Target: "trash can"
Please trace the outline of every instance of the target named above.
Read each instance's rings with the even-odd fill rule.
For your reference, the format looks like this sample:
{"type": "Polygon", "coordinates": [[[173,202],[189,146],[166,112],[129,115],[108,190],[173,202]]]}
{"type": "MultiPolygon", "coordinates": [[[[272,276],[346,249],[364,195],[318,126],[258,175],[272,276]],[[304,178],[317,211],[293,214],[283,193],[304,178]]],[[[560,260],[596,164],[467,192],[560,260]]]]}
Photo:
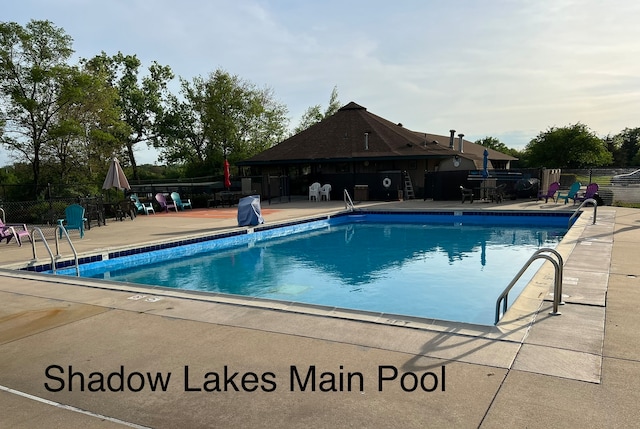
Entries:
{"type": "Polygon", "coordinates": [[[368,185],[355,185],[354,190],[354,200],[359,201],[367,201],[368,199],[368,185]]]}

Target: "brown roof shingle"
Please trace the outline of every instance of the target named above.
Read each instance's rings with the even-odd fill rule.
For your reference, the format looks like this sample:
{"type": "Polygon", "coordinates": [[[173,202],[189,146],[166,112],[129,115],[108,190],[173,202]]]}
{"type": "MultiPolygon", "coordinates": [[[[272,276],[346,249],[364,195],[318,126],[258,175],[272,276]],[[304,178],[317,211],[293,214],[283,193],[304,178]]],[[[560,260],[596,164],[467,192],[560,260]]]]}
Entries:
{"type": "MultiPolygon", "coordinates": [[[[449,148],[449,137],[416,132],[407,129],[369,112],[363,107],[352,101],[338,110],[335,114],[270,148],[240,163],[246,165],[273,162],[283,162],[290,163],[308,161],[360,159],[403,158],[441,158],[453,156],[460,153],[449,148]]],[[[465,141],[465,156],[468,146],[470,158],[475,158],[477,150],[470,145],[480,147],[480,161],[484,147],[465,141]]],[[[495,156],[508,156],[493,150],[495,156]]]]}

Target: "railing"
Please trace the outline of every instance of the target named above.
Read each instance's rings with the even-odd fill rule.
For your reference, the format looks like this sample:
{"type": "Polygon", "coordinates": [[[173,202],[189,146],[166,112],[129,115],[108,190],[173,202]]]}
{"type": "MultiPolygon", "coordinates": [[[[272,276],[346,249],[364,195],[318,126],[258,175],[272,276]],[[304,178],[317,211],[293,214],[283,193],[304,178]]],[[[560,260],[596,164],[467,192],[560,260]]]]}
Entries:
{"type": "Polygon", "coordinates": [[[596,200],[592,198],[587,198],[589,199],[584,200],[580,205],[574,212],[569,219],[568,224],[568,228],[570,228],[572,224],[572,220],[576,217],[582,207],[586,205],[588,203],[592,203],[594,207],[593,221],[592,224],[596,224],[597,210],[597,208],[598,204],[596,200]]]}
{"type": "Polygon", "coordinates": [[[45,246],[45,247],[49,254],[51,259],[51,264],[53,273],[55,274],[56,270],[55,262],[55,258],[53,253],[40,227],[34,227],[31,232],[31,241],[32,245],[33,261],[37,261],[36,243],[35,238],[36,233],[39,234],[45,246]]]}
{"type": "Polygon", "coordinates": [[[79,278],[80,274],[78,255],[67,231],[63,226],[57,225],[54,233],[55,239],[56,253],[55,257],[42,231],[39,227],[34,227],[31,233],[33,260],[37,261],[37,256],[35,240],[35,233],[37,232],[40,236],[50,256],[53,275],[56,274],[56,268],[55,259],[60,257],[59,244],[59,237],[63,234],[65,235],[66,239],[69,244],[74,256],[74,261],[76,270],[76,274],[79,278]]]}
{"type": "Polygon", "coordinates": [[[67,230],[62,226],[58,225],[54,233],[55,237],[56,247],[56,253],[60,256],[59,249],[59,236],[58,231],[64,234],[67,240],[74,255],[74,261],[76,270],[76,274],[79,278],[80,276],[79,262],[77,252],[71,240],[67,230]]]}
{"type": "Polygon", "coordinates": [[[536,251],[517,274],[497,299],[496,304],[495,323],[497,324],[502,316],[506,313],[508,305],[508,296],[509,292],[516,283],[533,262],[538,259],[545,259],[549,261],[554,265],[555,271],[553,310],[550,314],[557,315],[561,314],[558,310],[559,305],[564,304],[561,300],[562,296],[563,266],[563,258],[558,252],[553,249],[548,248],[544,248],[536,251]],[[550,256],[544,253],[550,253],[557,257],[557,261],[550,256]],[[499,310],[502,303],[502,312],[499,310]]]}
{"type": "Polygon", "coordinates": [[[353,211],[355,208],[351,198],[347,190],[345,188],[343,193],[345,205],[345,209],[350,209],[348,210],[353,211]]]}

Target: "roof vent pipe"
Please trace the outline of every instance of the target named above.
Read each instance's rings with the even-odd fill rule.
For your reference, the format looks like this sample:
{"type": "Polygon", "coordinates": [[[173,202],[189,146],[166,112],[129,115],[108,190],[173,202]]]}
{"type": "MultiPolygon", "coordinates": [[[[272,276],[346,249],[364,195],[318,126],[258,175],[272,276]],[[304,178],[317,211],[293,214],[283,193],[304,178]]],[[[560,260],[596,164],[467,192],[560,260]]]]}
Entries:
{"type": "Polygon", "coordinates": [[[364,133],[365,137],[365,150],[368,150],[369,148],[369,138],[368,140],[369,133],[367,132],[364,133]]]}
{"type": "Polygon", "coordinates": [[[453,150],[454,149],[455,131],[456,130],[452,130],[454,129],[450,130],[450,141],[449,148],[453,150]]]}
{"type": "Polygon", "coordinates": [[[458,133],[459,141],[459,152],[462,153],[464,152],[463,141],[464,134],[460,133],[459,135],[458,133]]]}

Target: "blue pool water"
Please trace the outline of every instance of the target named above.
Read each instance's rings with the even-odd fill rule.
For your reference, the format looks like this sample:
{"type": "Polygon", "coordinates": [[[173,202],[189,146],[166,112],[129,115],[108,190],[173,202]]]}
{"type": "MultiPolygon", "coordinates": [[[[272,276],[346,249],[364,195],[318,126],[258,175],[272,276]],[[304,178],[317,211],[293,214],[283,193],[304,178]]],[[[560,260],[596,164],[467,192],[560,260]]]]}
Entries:
{"type": "MultiPolygon", "coordinates": [[[[83,276],[117,281],[299,302],[370,311],[490,325],[494,323],[496,298],[535,251],[543,247],[555,247],[566,231],[566,217],[499,216],[410,215],[371,214],[337,217],[288,227],[271,229],[202,243],[84,265],[81,270],[83,276]]],[[[510,294],[512,302],[536,270],[535,263],[510,294]]]]}

